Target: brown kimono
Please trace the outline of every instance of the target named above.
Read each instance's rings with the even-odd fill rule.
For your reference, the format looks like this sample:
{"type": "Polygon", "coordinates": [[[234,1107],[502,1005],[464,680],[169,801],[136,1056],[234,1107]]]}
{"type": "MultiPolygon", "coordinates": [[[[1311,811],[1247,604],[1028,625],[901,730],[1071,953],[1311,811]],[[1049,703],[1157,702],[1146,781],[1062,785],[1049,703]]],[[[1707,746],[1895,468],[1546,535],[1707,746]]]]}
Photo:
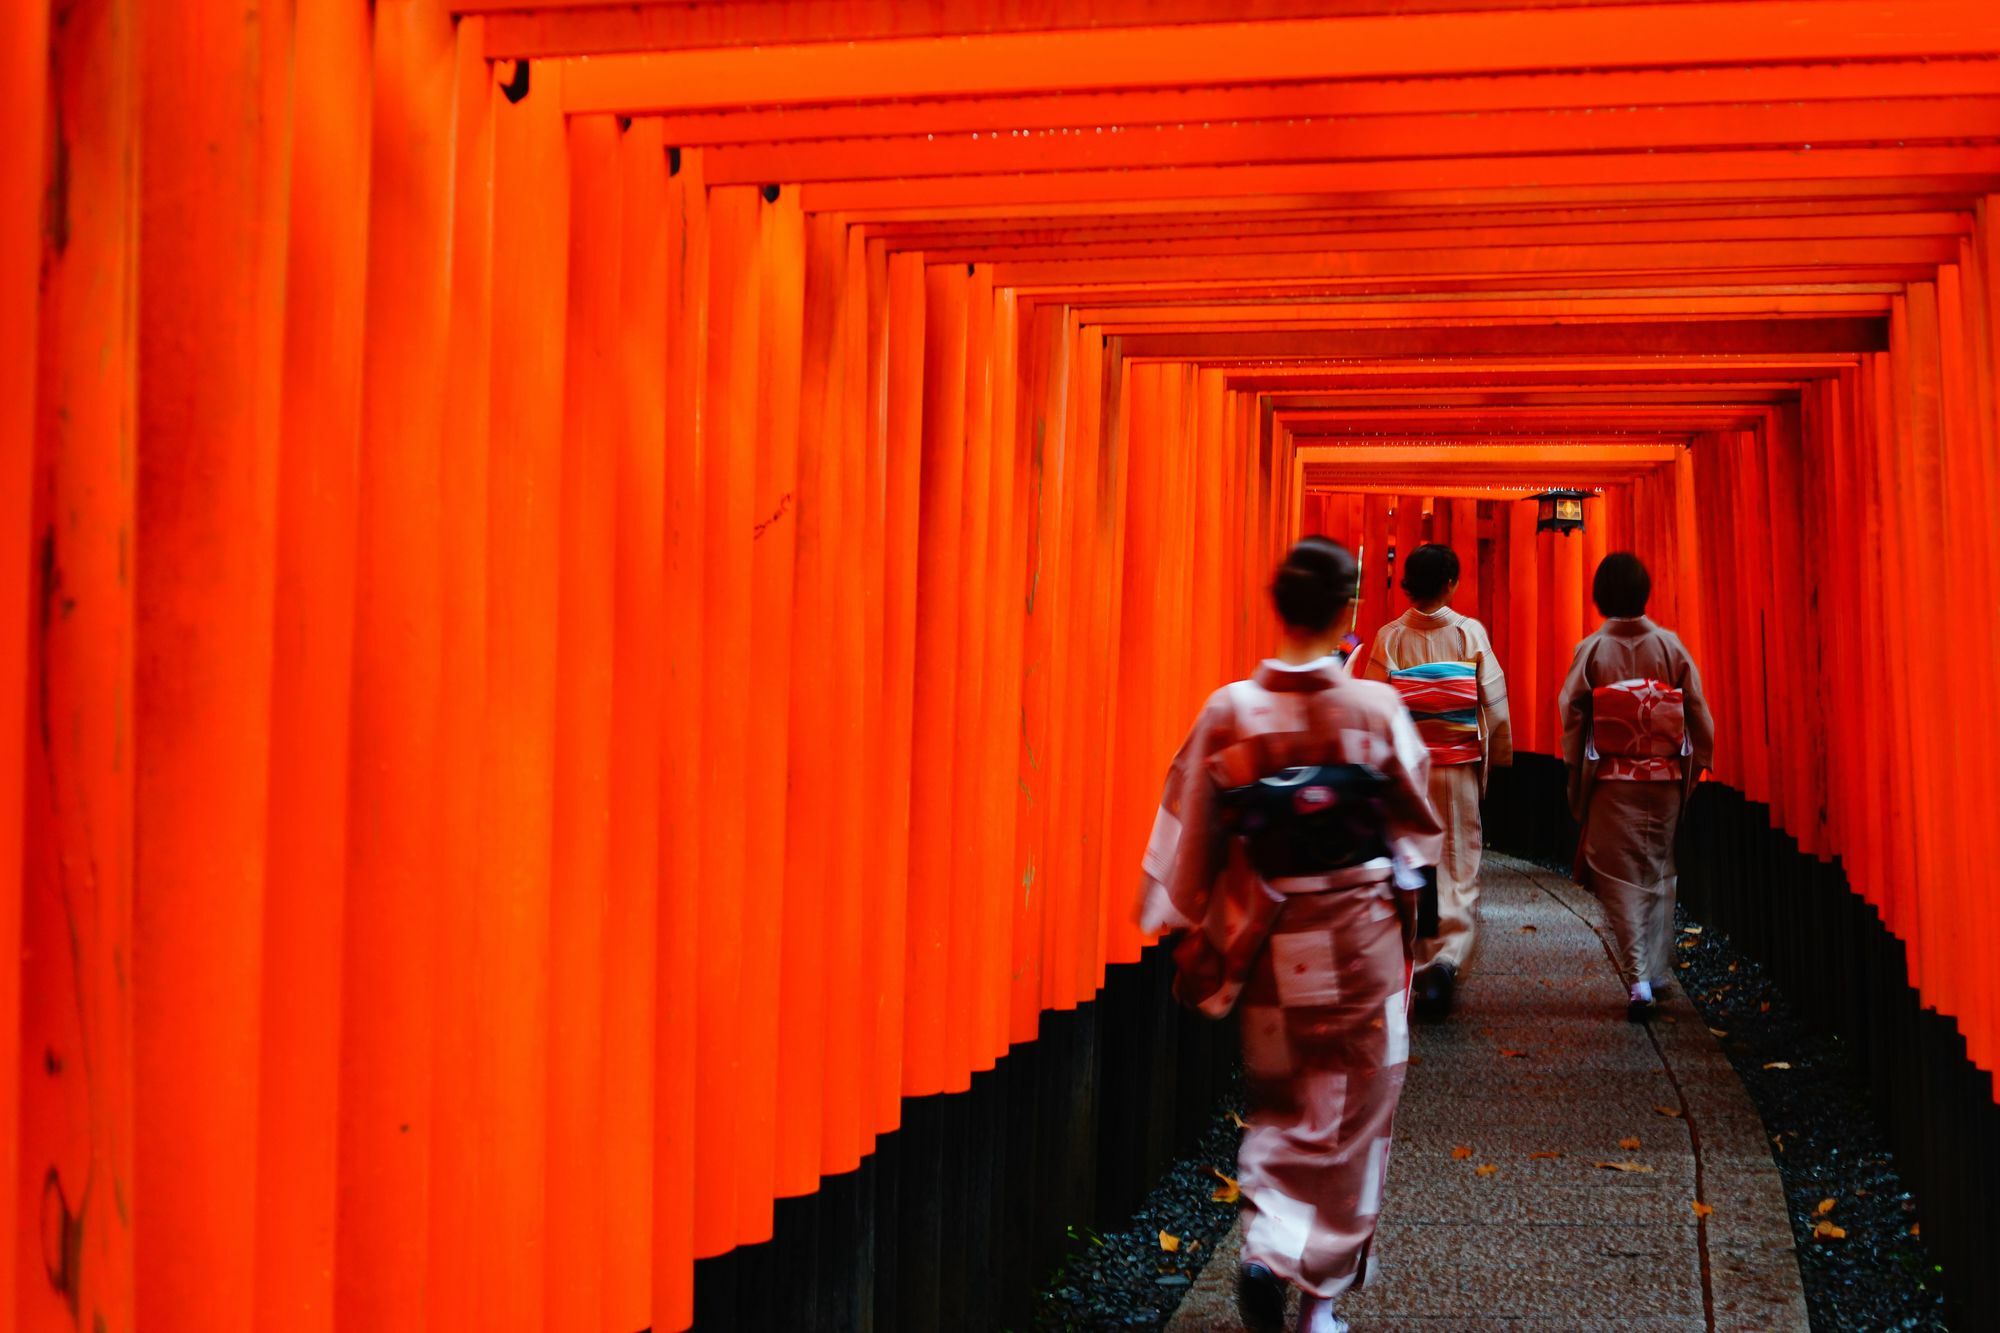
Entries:
{"type": "Polygon", "coordinates": [[[1145,862],[1139,919],[1147,931],[1184,930],[1176,989],[1183,1000],[1218,1018],[1239,1006],[1252,1106],[1237,1165],[1244,1204],[1244,1256],[1310,1293],[1331,1299],[1363,1280],[1382,1196],[1394,1113],[1404,1079],[1408,1050],[1408,965],[1394,895],[1420,861],[1419,843],[1440,829],[1427,794],[1429,758],[1398,695],[1388,686],[1353,679],[1331,658],[1301,668],[1271,662],[1212,696],[1174,762],[1145,862]],[[1393,855],[1327,875],[1266,882],[1250,868],[1240,840],[1224,833],[1217,820],[1217,793],[1297,765],[1372,764],[1390,779],[1388,841],[1393,855]]]}
{"type": "Polygon", "coordinates": [[[1446,607],[1430,613],[1411,609],[1379,630],[1365,670],[1369,679],[1386,680],[1389,672],[1436,662],[1473,661],[1477,663],[1480,760],[1467,764],[1432,764],[1429,794],[1444,826],[1431,860],[1438,868],[1439,932],[1435,938],[1418,940],[1417,967],[1440,961],[1463,973],[1475,948],[1478,919],[1478,878],[1484,847],[1480,804],[1490,768],[1511,765],[1513,750],[1505,679],[1482,623],[1446,607]]]}
{"type": "Polygon", "coordinates": [[[1582,825],[1575,876],[1601,899],[1616,938],[1619,964],[1629,985],[1644,981],[1656,987],[1672,980],[1673,915],[1677,886],[1674,844],[1682,809],[1696,779],[1713,758],[1714,731],[1697,669],[1679,637],[1644,617],[1610,620],[1580,643],[1558,699],[1572,812],[1582,825]],[[1592,691],[1599,687],[1636,679],[1655,679],[1682,690],[1687,749],[1677,781],[1602,781],[1599,761],[1588,754],[1592,691]]]}

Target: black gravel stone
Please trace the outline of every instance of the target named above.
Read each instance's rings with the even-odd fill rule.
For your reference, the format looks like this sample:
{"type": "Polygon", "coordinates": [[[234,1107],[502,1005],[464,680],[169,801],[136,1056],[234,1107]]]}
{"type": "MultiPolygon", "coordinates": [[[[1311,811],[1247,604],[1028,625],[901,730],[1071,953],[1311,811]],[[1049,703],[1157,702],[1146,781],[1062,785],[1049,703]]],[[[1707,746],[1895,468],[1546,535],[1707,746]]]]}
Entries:
{"type": "Polygon", "coordinates": [[[1210,1197],[1220,1184],[1213,1171],[1233,1176],[1240,1131],[1231,1116],[1241,1110],[1241,1089],[1232,1091],[1216,1111],[1192,1155],[1173,1164],[1145,1198],[1127,1225],[1107,1233],[1072,1224],[1063,1261],[1039,1296],[1032,1326],[1036,1333],[1098,1333],[1109,1330],[1162,1330],[1214,1249],[1236,1217],[1237,1205],[1214,1202],[1210,1197]],[[1180,1239],[1180,1250],[1168,1253],[1159,1243],[1162,1231],[1180,1239]]]}
{"type": "MultiPolygon", "coordinates": [[[[1727,936],[1705,928],[1698,934],[1680,933],[1678,980],[1711,1028],[1725,1033],[1720,1042],[1760,1113],[1784,1182],[1812,1324],[1816,1333],[1838,1330],[1944,1330],[1943,1274],[1921,1240],[1918,1205],[1900,1181],[1885,1135],[1875,1119],[1862,1075],[1840,1040],[1808,1027],[1760,965],[1731,948],[1727,936]],[[1843,1239],[1816,1237],[1815,1229],[1824,1220],[1846,1231],[1843,1239]],[[1818,1209],[1829,1198],[1834,1206],[1823,1215],[1818,1209]]],[[[1681,913],[1678,926],[1696,926],[1681,913]]]]}

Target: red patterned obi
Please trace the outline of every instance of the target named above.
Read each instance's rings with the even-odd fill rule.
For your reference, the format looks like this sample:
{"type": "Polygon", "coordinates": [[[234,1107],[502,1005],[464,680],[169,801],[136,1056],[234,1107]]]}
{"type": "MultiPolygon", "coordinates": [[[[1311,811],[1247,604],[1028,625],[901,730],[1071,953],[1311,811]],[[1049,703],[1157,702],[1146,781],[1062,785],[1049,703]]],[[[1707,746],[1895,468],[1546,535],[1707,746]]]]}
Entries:
{"type": "Polygon", "coordinates": [[[1631,679],[1596,688],[1592,694],[1592,721],[1585,754],[1598,762],[1597,780],[1622,781],[1677,781],[1685,776],[1684,757],[1691,753],[1691,742],[1686,730],[1682,691],[1660,680],[1631,679]]]}
{"type": "Polygon", "coordinates": [[[1483,755],[1479,732],[1477,663],[1473,661],[1446,661],[1387,671],[1389,682],[1400,693],[1436,766],[1478,763],[1483,755]]]}

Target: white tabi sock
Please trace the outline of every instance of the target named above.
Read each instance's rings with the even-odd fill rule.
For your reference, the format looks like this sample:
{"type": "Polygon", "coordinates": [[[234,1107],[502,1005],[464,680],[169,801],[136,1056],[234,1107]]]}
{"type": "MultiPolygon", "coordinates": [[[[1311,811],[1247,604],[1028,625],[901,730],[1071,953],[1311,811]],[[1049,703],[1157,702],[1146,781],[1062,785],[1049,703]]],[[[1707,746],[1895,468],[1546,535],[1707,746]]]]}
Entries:
{"type": "Polygon", "coordinates": [[[1297,1328],[1298,1333],[1349,1333],[1349,1324],[1334,1312],[1334,1300],[1306,1295],[1301,1298],[1297,1328]]]}
{"type": "Polygon", "coordinates": [[[1655,1000],[1651,984],[1647,981],[1642,980],[1632,984],[1629,989],[1629,997],[1632,1002],[1650,1004],[1655,1000]]]}

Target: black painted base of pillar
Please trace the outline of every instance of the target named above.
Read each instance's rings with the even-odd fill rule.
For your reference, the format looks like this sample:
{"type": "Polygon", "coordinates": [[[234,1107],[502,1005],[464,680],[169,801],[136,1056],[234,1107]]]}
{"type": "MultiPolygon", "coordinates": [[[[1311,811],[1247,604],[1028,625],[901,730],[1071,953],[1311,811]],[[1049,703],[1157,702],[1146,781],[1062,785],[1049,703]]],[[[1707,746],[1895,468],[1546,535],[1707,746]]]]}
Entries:
{"type": "MultiPolygon", "coordinates": [[[[2000,1224],[1993,1221],[2000,1190],[2000,1106],[1995,1106],[1993,1077],[1972,1065],[1953,1021],[1925,1008],[1909,981],[1905,946],[1889,932],[1872,906],[1851,890],[1841,867],[1801,853],[1793,838],[1773,828],[1767,807],[1720,783],[1700,785],[1684,819],[1679,855],[1680,901],[1691,916],[1727,934],[1734,946],[1763,964],[1802,1017],[1844,1040],[1867,1083],[1902,1178],[1918,1199],[1925,1241],[1940,1266],[1955,1326],[2000,1329],[2000,1224]]],[[[1576,830],[1567,817],[1562,765],[1546,756],[1520,756],[1513,773],[1496,773],[1485,825],[1489,845],[1537,860],[1565,865],[1573,855],[1576,830]]]]}
{"type": "Polygon", "coordinates": [[[974,1076],[969,1092],[905,1100],[903,1128],[884,1138],[858,1171],[825,1180],[813,1196],[778,1202],[774,1240],[697,1264],[695,1329],[700,1333],[929,1333],[1022,1328],[1041,1287],[1060,1259],[1070,1225],[1105,1227],[1125,1220],[1164,1168],[1193,1145],[1229,1080],[1235,1061],[1234,1025],[1212,1023],[1179,1009],[1168,994],[1173,962],[1165,946],[1156,946],[1137,964],[1112,968],[1097,1000],[1070,1013],[1043,1013],[1037,1041],[1015,1047],[993,1071],[974,1076]]]}

